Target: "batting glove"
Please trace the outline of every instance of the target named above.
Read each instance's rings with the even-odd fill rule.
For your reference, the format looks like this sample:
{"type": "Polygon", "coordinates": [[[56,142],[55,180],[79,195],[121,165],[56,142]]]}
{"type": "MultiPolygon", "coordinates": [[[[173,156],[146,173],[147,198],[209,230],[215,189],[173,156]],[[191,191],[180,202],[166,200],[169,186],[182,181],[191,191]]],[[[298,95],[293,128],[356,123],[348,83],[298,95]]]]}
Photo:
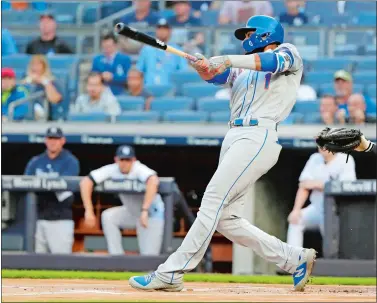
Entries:
{"type": "Polygon", "coordinates": [[[224,73],[228,68],[232,67],[231,61],[230,60],[228,56],[217,56],[215,57],[211,57],[209,60],[209,72],[215,76],[224,73]]]}
{"type": "Polygon", "coordinates": [[[209,80],[211,79],[216,75],[210,72],[209,71],[209,66],[210,64],[208,59],[203,55],[199,53],[197,53],[194,55],[198,60],[194,62],[190,60],[189,63],[192,67],[196,70],[203,80],[209,80]]]}

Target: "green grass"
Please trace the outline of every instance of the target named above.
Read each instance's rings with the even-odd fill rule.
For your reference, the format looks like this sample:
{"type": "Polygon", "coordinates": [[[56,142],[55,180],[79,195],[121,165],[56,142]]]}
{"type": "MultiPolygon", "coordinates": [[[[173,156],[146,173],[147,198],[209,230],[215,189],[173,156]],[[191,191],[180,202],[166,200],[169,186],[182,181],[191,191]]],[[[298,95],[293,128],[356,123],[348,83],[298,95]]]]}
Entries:
{"type": "MultiPolygon", "coordinates": [[[[134,275],[139,275],[143,273],[127,272],[108,272],[74,271],[60,271],[38,270],[12,270],[2,269],[2,278],[9,278],[18,279],[22,278],[39,279],[87,279],[110,280],[127,280],[134,275]]],[[[242,283],[265,284],[291,284],[293,279],[289,276],[242,276],[227,274],[203,274],[191,273],[185,275],[184,282],[208,282],[231,283],[242,283]]],[[[376,277],[371,277],[313,277],[311,280],[311,284],[320,285],[376,285],[376,277]]]]}

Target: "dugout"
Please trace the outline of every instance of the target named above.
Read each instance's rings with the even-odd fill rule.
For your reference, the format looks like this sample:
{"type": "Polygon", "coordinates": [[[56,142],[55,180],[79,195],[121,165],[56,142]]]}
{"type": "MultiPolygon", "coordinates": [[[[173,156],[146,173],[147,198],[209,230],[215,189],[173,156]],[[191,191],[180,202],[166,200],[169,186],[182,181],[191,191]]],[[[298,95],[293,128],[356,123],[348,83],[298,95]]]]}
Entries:
{"type": "MultiPolygon", "coordinates": [[[[278,164],[260,179],[255,189],[255,203],[254,207],[255,213],[254,224],[267,232],[285,240],[287,225],[286,218],[292,208],[297,188],[297,181],[300,173],[310,155],[316,150],[312,148],[300,148],[286,147],[282,150],[278,164]]],[[[195,213],[200,203],[201,198],[207,184],[216,168],[220,150],[220,146],[177,146],[135,145],[138,159],[158,172],[161,177],[175,177],[176,181],[193,211],[195,213]]],[[[84,144],[67,143],[66,148],[72,151],[80,161],[80,175],[85,175],[91,170],[113,162],[116,145],[84,144]]],[[[31,157],[44,151],[44,145],[35,143],[2,143],[2,174],[23,174],[26,164],[31,157]]],[[[212,241],[214,264],[214,270],[218,272],[232,272],[232,266],[231,260],[233,256],[231,242],[218,235],[212,241]]],[[[357,178],[362,179],[376,179],[376,159],[374,155],[353,153],[356,162],[357,178]]],[[[320,250],[322,240],[318,232],[306,232],[305,237],[305,245],[314,247],[320,250]]],[[[273,264],[269,264],[257,258],[255,262],[254,273],[274,273],[276,268],[273,264]]],[[[176,220],[175,230],[177,234],[182,231],[181,220],[176,220]]],[[[76,209],[76,215],[82,215],[82,210],[76,209]]]]}

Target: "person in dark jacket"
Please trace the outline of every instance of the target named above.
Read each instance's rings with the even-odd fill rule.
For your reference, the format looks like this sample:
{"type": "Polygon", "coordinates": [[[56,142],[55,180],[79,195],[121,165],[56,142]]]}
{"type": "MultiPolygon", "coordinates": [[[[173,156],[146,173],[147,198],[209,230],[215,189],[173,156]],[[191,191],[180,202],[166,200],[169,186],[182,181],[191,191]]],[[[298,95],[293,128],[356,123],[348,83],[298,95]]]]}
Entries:
{"type": "MultiPolygon", "coordinates": [[[[21,99],[25,98],[28,94],[28,90],[25,86],[16,84],[16,76],[15,71],[11,68],[3,68],[1,71],[1,84],[2,92],[1,96],[2,110],[2,121],[7,121],[9,118],[9,105],[14,102],[21,99]]],[[[29,108],[27,103],[17,105],[14,109],[12,119],[18,121],[25,119],[28,113],[28,108],[29,108]]]]}
{"type": "MultiPolygon", "coordinates": [[[[72,210],[72,205],[74,198],[72,191],[62,191],[60,192],[51,192],[37,193],[38,208],[38,216],[35,237],[35,253],[71,254],[74,237],[74,224],[72,210]]],[[[25,171],[25,175],[32,175],[40,177],[51,177],[55,178],[63,176],[78,176],[79,172],[79,162],[75,156],[69,151],[63,148],[66,141],[61,129],[57,127],[49,127],[46,133],[45,143],[47,148],[45,152],[32,158],[28,163],[25,171]]]]}
{"type": "Polygon", "coordinates": [[[45,55],[62,54],[72,54],[73,52],[65,41],[57,36],[56,33],[57,25],[53,14],[48,12],[44,12],[40,17],[40,22],[39,26],[40,30],[40,37],[32,41],[27,45],[26,52],[28,54],[41,54],[45,55]]]}

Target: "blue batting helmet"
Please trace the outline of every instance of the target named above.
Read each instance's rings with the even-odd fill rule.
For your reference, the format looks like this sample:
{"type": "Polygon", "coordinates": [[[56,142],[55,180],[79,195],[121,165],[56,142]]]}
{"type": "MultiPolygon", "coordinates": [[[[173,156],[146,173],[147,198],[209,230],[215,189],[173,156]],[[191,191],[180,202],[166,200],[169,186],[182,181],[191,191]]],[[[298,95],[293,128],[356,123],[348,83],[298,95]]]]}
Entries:
{"type": "Polygon", "coordinates": [[[249,38],[243,41],[242,45],[245,50],[247,54],[260,51],[266,46],[274,43],[279,44],[283,43],[284,39],[284,30],[281,24],[275,19],[269,16],[261,15],[250,17],[247,22],[245,27],[237,29],[235,32],[235,37],[240,40],[244,40],[247,32],[251,31],[255,31],[249,38]]]}

